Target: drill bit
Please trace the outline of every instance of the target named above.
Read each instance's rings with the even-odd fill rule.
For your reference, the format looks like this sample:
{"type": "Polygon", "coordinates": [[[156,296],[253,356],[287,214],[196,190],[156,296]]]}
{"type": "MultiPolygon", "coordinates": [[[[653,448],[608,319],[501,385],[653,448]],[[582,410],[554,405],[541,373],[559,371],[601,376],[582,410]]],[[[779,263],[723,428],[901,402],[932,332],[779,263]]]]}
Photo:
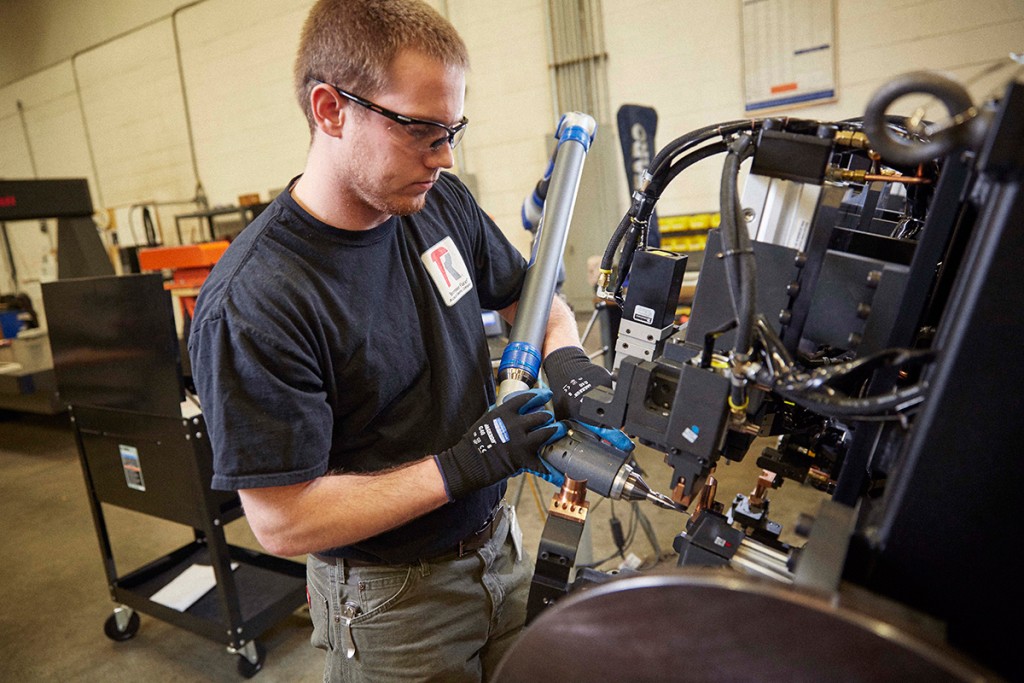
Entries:
{"type": "Polygon", "coordinates": [[[680,511],[683,509],[674,503],[669,497],[663,494],[652,490],[642,477],[636,471],[631,471],[628,476],[622,491],[622,498],[629,500],[647,500],[660,507],[680,511]]]}
{"type": "Polygon", "coordinates": [[[683,511],[683,508],[675,503],[672,499],[665,495],[657,492],[652,491],[647,494],[647,500],[661,507],[677,511],[683,511]]]}

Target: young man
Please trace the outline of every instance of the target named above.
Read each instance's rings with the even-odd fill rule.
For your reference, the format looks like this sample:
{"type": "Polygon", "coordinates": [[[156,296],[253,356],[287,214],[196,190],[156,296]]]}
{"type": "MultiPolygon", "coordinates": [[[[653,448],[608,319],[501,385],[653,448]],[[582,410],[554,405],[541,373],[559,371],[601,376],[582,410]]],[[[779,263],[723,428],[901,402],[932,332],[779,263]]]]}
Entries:
{"type": "MultiPolygon", "coordinates": [[[[532,567],[513,542],[514,516],[501,504],[506,478],[524,470],[545,472],[537,452],[561,430],[543,406],[551,396],[547,389],[524,392],[491,409],[496,397],[480,311],[493,308],[512,318],[527,264],[448,169],[467,122],[463,114],[467,54],[452,25],[419,0],[322,0],[313,7],[304,28],[295,68],[297,94],[313,136],[304,172],[233,242],[212,273],[199,296],[189,345],[193,374],[214,448],[214,488],[238,490],[252,530],[268,552],[288,556],[306,553],[314,645],[327,651],[327,680],[480,680],[490,674],[522,625],[532,567]]],[[[568,308],[556,298],[550,314],[545,347],[580,354],[577,323],[568,308]]]]}

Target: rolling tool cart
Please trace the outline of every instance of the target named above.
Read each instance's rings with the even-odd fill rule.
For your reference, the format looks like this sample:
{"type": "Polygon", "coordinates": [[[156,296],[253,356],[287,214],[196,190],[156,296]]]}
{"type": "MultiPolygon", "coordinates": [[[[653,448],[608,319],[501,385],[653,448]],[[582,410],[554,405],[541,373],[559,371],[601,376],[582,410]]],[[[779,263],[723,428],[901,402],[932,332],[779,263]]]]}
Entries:
{"type": "Polygon", "coordinates": [[[184,410],[186,393],[170,298],[159,274],[60,280],[43,286],[59,392],[69,412],[114,609],[104,626],[105,635],[118,642],[134,637],[140,625],[141,612],[227,645],[228,652],[237,655],[238,672],[247,679],[262,669],[266,653],[258,637],[305,603],[305,565],[228,544],[223,527],[244,515],[237,493],[211,490],[212,452],[201,413],[184,410]],[[104,514],[105,505],[121,507],[192,528],[193,540],[129,572],[118,572],[104,514]]]}

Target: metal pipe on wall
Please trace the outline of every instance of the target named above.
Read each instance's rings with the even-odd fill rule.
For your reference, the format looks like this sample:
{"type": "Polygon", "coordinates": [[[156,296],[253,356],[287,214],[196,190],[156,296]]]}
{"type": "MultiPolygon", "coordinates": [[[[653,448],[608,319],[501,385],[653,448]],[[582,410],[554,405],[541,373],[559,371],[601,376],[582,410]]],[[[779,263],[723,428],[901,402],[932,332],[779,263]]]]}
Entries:
{"type": "Polygon", "coordinates": [[[69,59],[81,118],[86,146],[90,161],[98,207],[105,206],[96,157],[89,129],[77,66],[77,59],[82,55],[110,44],[168,19],[171,20],[176,59],[185,116],[187,139],[191,156],[197,191],[192,201],[206,208],[206,200],[200,180],[187,93],[181,59],[181,53],[176,22],[178,13],[182,11],[206,2],[206,0],[195,0],[178,7],[171,13],[146,22],[128,31],[125,31],[75,53],[69,59]]]}

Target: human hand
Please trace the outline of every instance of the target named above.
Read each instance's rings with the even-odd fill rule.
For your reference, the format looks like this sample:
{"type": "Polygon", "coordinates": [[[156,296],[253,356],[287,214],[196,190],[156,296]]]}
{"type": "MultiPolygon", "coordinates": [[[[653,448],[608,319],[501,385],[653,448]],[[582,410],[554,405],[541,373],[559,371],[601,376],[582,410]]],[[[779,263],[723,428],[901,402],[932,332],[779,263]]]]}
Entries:
{"type": "Polygon", "coordinates": [[[572,425],[584,428],[610,444],[614,447],[626,453],[630,452],[635,448],[635,444],[625,433],[618,429],[601,427],[578,421],[572,421],[572,425]]]}
{"type": "Polygon", "coordinates": [[[510,394],[501,405],[492,408],[482,416],[454,446],[434,456],[442,476],[449,496],[453,500],[495,483],[521,471],[530,471],[542,476],[549,471],[537,453],[542,447],[565,433],[564,426],[555,423],[551,412],[543,408],[551,398],[551,391],[544,389],[532,389],[510,394]]]}
{"type": "Polygon", "coordinates": [[[583,396],[595,387],[612,388],[612,379],[610,373],[603,367],[592,362],[581,347],[568,346],[554,350],[543,361],[543,368],[553,395],[553,405],[556,418],[560,420],[570,419],[580,421],[580,410],[583,396]]]}
{"type": "MultiPolygon", "coordinates": [[[[538,460],[541,467],[524,467],[514,474],[520,474],[526,472],[530,473],[558,487],[562,486],[565,480],[564,474],[550,465],[548,461],[542,455],[538,455],[538,460]]],[[[568,434],[569,425],[565,421],[553,422],[556,431],[551,437],[547,439],[542,447],[542,453],[545,449],[545,447],[556,442],[568,434]]]]}

